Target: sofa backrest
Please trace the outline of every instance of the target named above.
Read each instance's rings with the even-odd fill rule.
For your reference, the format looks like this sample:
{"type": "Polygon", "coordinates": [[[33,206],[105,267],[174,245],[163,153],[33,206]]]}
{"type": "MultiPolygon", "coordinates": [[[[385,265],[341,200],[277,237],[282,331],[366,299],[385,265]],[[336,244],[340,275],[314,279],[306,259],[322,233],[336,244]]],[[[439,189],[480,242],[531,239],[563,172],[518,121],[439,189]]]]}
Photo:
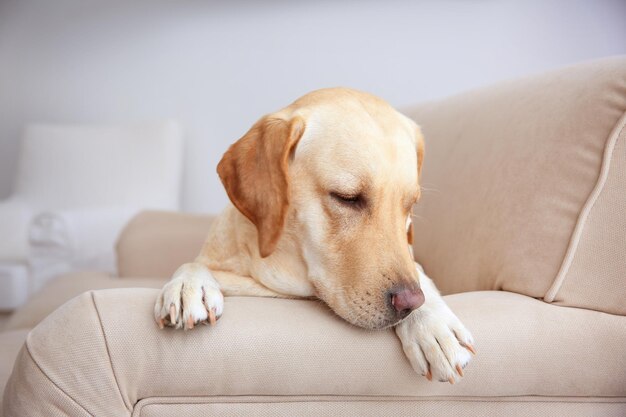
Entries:
{"type": "Polygon", "coordinates": [[[626,57],[617,57],[583,64],[471,92],[436,102],[423,104],[406,111],[422,128],[426,141],[422,199],[415,208],[414,251],[416,258],[445,294],[475,290],[508,290],[564,305],[588,308],[618,314],[626,314],[626,120],[626,57]]]}
{"type": "Polygon", "coordinates": [[[145,211],[140,213],[127,224],[120,236],[116,244],[117,255],[118,273],[120,277],[171,277],[177,268],[184,263],[193,261],[200,252],[203,244],[207,237],[213,218],[212,216],[176,212],[156,211],[145,211]]]}

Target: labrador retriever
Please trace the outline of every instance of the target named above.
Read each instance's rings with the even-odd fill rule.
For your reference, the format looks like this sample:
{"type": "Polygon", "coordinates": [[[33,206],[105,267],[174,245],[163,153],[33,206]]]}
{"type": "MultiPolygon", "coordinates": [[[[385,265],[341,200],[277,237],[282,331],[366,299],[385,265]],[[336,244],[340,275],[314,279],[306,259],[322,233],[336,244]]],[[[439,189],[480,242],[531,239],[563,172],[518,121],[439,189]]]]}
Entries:
{"type": "Polygon", "coordinates": [[[475,353],[471,334],[445,303],[432,282],[414,261],[411,250],[412,237],[411,210],[420,197],[420,177],[424,154],[424,141],[419,127],[384,101],[369,94],[345,88],[329,88],[309,93],[282,110],[262,118],[240,139],[227,150],[216,169],[232,203],[216,220],[200,253],[194,262],[182,265],[162,290],[155,305],[154,314],[158,325],[189,329],[202,322],[214,324],[223,312],[225,295],[301,298],[318,297],[341,317],[354,325],[370,329],[393,327],[414,370],[428,378],[453,383],[463,377],[463,369],[475,353]]]}

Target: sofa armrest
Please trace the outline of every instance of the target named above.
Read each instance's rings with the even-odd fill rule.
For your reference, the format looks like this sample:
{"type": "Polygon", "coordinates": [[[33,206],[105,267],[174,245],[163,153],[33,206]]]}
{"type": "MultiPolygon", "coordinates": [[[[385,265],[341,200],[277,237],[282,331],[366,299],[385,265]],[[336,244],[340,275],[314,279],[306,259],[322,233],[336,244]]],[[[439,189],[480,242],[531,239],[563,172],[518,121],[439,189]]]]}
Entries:
{"type": "MultiPolygon", "coordinates": [[[[587,310],[558,307],[521,295],[503,292],[475,292],[447,297],[447,301],[476,337],[478,354],[466,370],[464,379],[456,385],[429,382],[412,370],[393,331],[368,331],[351,325],[340,319],[321,303],[313,301],[244,297],[227,297],[224,315],[214,327],[200,326],[192,331],[160,330],[153,319],[152,310],[159,291],[154,289],[113,289],[84,293],[66,304],[48,317],[30,333],[5,390],[3,404],[5,416],[83,415],[104,416],[202,415],[221,414],[215,406],[221,404],[235,416],[238,402],[248,403],[313,401],[343,403],[351,401],[417,401],[411,406],[415,413],[424,412],[418,400],[441,402],[472,397],[503,399],[523,396],[560,397],[626,397],[626,374],[623,361],[623,347],[626,343],[626,318],[587,310]]],[[[459,415],[455,410],[437,415],[459,415]]],[[[336,409],[325,414],[342,414],[336,409]]]]}
{"type": "Polygon", "coordinates": [[[117,253],[118,271],[119,277],[158,277],[169,278],[181,264],[188,262],[194,259],[200,251],[209,231],[212,221],[212,216],[162,211],[144,211],[135,216],[126,226],[119,237],[116,247],[117,253]]]}

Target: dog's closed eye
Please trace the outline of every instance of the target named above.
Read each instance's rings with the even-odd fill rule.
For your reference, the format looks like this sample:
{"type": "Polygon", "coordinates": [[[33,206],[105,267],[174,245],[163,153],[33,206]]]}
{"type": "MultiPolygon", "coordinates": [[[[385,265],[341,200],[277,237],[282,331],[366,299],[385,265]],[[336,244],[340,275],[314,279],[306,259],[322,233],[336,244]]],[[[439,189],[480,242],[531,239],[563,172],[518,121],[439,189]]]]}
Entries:
{"type": "Polygon", "coordinates": [[[342,204],[353,208],[358,209],[365,207],[366,201],[363,195],[359,193],[355,194],[344,194],[336,192],[331,192],[330,196],[337,201],[342,204]]]}

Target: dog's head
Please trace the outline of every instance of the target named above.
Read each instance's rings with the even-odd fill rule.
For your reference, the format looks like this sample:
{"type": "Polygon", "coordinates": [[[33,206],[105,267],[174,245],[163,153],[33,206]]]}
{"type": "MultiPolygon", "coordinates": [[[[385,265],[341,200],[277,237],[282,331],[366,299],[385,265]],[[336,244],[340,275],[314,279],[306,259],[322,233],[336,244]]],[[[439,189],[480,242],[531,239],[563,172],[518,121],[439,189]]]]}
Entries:
{"type": "Polygon", "coordinates": [[[230,147],[218,165],[218,172],[233,205],[256,226],[259,252],[262,257],[270,256],[285,236],[290,236],[290,245],[296,245],[308,269],[308,278],[319,296],[339,315],[353,324],[368,328],[383,328],[397,323],[425,301],[410,250],[412,235],[410,216],[412,206],[420,196],[419,178],[423,157],[423,139],[418,126],[379,98],[353,90],[337,88],[319,90],[306,95],[281,111],[263,117],[238,141],[230,147]]]}

